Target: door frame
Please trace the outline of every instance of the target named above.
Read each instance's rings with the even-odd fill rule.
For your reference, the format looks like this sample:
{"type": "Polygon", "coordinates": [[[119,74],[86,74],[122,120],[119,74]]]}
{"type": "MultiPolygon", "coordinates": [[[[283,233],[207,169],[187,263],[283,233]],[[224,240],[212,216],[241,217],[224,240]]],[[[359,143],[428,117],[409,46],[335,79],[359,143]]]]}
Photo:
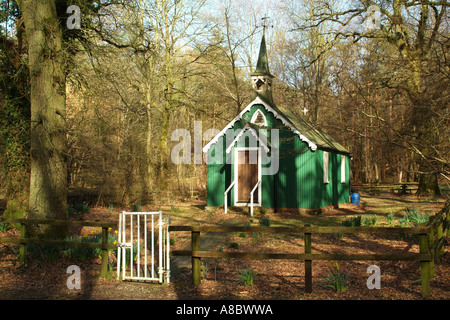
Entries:
{"type": "Polygon", "coordinates": [[[261,196],[262,184],[262,178],[261,180],[262,175],[261,164],[262,166],[261,158],[261,154],[262,150],[261,147],[234,147],[234,160],[233,164],[234,166],[234,181],[235,185],[234,190],[234,195],[233,206],[250,206],[250,202],[246,203],[238,202],[238,192],[239,188],[238,179],[238,151],[257,151],[258,153],[257,157],[258,161],[258,180],[260,183],[256,191],[258,192],[258,202],[253,203],[253,206],[260,207],[262,202],[261,196]]]}

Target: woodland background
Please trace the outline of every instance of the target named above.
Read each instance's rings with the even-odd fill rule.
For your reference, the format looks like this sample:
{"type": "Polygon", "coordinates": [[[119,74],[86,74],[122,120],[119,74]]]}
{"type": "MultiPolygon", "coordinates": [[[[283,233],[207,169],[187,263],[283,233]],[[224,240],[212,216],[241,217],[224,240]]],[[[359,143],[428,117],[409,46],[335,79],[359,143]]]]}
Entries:
{"type": "Polygon", "coordinates": [[[255,66],[264,24],[267,28],[267,41],[271,73],[275,76],[274,103],[290,107],[298,114],[306,107],[308,117],[314,125],[326,131],[352,153],[352,183],[380,183],[419,182],[418,194],[438,194],[449,181],[449,35],[448,0],[381,0],[377,1],[303,0],[293,1],[207,0],[156,0],[54,1],[0,0],[0,192],[7,201],[15,201],[25,208],[41,196],[34,180],[45,179],[34,174],[33,157],[41,151],[46,140],[51,141],[38,158],[46,161],[56,154],[60,155],[62,183],[54,190],[63,190],[59,209],[67,204],[64,199],[74,194],[90,195],[89,202],[96,205],[150,203],[159,197],[204,197],[206,184],[206,164],[193,164],[194,144],[192,140],[192,164],[174,165],[170,159],[171,150],[180,141],[172,141],[171,134],[176,128],[189,129],[193,140],[194,121],[202,121],[203,132],[211,128],[221,129],[250,102],[251,90],[249,75],[255,66]],[[44,33],[39,63],[49,62],[62,74],[39,78],[39,72],[34,71],[33,49],[38,39],[26,36],[39,29],[44,33]],[[32,93],[53,83],[59,85],[59,121],[41,113],[51,107],[45,99],[32,93]],[[67,29],[67,7],[74,4],[81,8],[81,29],[67,29]],[[380,28],[368,31],[364,24],[371,16],[367,11],[372,4],[380,8],[380,28]],[[43,136],[34,126],[44,118],[49,124],[43,136]],[[47,12],[49,18],[39,21],[41,12],[47,12]]]}

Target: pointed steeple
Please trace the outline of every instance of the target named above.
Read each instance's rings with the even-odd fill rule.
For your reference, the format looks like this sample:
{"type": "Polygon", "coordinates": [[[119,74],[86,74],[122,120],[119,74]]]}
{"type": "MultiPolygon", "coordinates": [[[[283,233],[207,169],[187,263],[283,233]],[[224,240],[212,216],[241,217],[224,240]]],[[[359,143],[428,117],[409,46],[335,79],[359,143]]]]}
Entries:
{"type": "Polygon", "coordinates": [[[267,50],[266,47],[265,35],[264,33],[261,41],[260,50],[257,63],[256,68],[252,75],[270,75],[269,67],[268,62],[267,50]]]}
{"type": "Polygon", "coordinates": [[[255,71],[251,73],[252,85],[256,95],[260,96],[269,102],[273,104],[272,91],[272,79],[275,77],[269,72],[269,67],[267,51],[265,37],[265,27],[262,37],[258,59],[255,71]]]}

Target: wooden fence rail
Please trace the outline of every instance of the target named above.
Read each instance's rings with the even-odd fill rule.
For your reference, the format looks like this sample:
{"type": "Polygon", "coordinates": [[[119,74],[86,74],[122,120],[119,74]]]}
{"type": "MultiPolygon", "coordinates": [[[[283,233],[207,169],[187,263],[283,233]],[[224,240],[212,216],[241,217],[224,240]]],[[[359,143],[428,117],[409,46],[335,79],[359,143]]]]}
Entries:
{"type": "MultiPolygon", "coordinates": [[[[430,280],[434,273],[434,263],[440,263],[440,258],[444,252],[444,246],[450,227],[450,202],[447,202],[444,208],[434,216],[430,217],[428,225],[423,224],[417,227],[408,228],[400,227],[313,227],[308,225],[301,227],[258,227],[224,226],[169,226],[169,232],[177,232],[184,231],[191,232],[191,250],[184,250],[172,251],[172,256],[192,256],[192,278],[195,285],[201,284],[201,258],[229,258],[252,259],[282,259],[301,260],[305,261],[305,292],[312,292],[312,260],[365,260],[420,261],[422,293],[425,297],[430,295],[430,280]],[[419,238],[419,253],[390,254],[313,254],[311,250],[312,234],[337,234],[416,234],[419,238]],[[249,232],[304,234],[305,253],[299,254],[258,253],[252,252],[224,252],[200,251],[200,232],[249,232]]],[[[116,245],[108,243],[108,228],[118,227],[116,222],[99,222],[37,219],[0,219],[0,221],[12,224],[21,224],[21,237],[6,237],[0,238],[0,243],[20,243],[19,260],[22,265],[25,261],[26,249],[27,244],[34,243],[45,245],[56,245],[77,247],[96,248],[102,249],[101,276],[106,276],[107,271],[108,249],[117,249],[116,245]],[[86,243],[57,240],[26,238],[27,225],[38,225],[40,224],[74,226],[102,227],[102,243],[86,243]]]]}
{"type": "Polygon", "coordinates": [[[95,248],[102,249],[101,262],[101,276],[105,277],[107,272],[108,254],[108,249],[115,249],[118,247],[113,244],[108,244],[108,228],[113,228],[117,227],[117,223],[111,222],[98,222],[80,221],[58,220],[32,219],[12,219],[8,218],[6,219],[1,219],[0,221],[12,224],[20,224],[21,228],[21,233],[20,237],[4,237],[0,238],[0,243],[19,243],[19,261],[22,266],[25,262],[26,248],[28,243],[34,243],[43,245],[66,246],[74,247],[95,248]],[[27,225],[41,225],[39,224],[69,226],[77,226],[102,227],[102,243],[94,243],[76,242],[60,240],[29,238],[26,237],[27,225]]]}
{"type": "Polygon", "coordinates": [[[251,259],[280,259],[301,260],[305,261],[305,292],[312,293],[312,260],[369,260],[408,261],[420,261],[422,292],[424,297],[430,296],[430,281],[434,271],[434,260],[443,254],[443,245],[449,226],[449,214],[447,205],[447,211],[443,210],[432,219],[430,225],[422,224],[416,227],[315,227],[307,225],[303,227],[261,227],[227,226],[169,226],[169,232],[191,232],[191,250],[182,250],[172,251],[172,256],[192,256],[192,279],[194,286],[201,283],[201,258],[228,258],[251,259]],[[337,234],[417,234],[419,239],[419,253],[386,254],[313,254],[311,250],[312,234],[337,234]],[[245,232],[249,233],[254,232],[275,233],[304,234],[304,254],[278,253],[232,252],[200,251],[200,236],[201,232],[245,232]]]}
{"type": "Polygon", "coordinates": [[[428,226],[430,227],[430,231],[428,237],[428,243],[432,257],[431,266],[431,276],[434,277],[434,264],[441,264],[441,257],[444,253],[445,249],[445,242],[448,236],[449,231],[450,227],[450,201],[447,201],[443,209],[435,215],[429,218],[428,226]]]}

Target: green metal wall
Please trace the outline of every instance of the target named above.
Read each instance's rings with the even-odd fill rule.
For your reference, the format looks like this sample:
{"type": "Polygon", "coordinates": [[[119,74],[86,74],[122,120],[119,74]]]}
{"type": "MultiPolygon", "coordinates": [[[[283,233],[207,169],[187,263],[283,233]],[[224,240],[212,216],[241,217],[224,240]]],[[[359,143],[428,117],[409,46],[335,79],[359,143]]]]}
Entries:
{"type": "MultiPolygon", "coordinates": [[[[346,182],[341,184],[341,155],[329,151],[329,184],[324,184],[323,179],[323,150],[312,152],[308,147],[306,143],[302,141],[269,112],[265,110],[263,106],[255,105],[244,115],[243,119],[235,123],[235,128],[242,128],[246,122],[250,120],[256,110],[260,109],[266,117],[269,128],[279,128],[280,143],[279,154],[279,170],[277,175],[262,176],[261,186],[262,206],[266,208],[286,208],[315,209],[349,202],[350,188],[350,158],[345,155],[346,167],[346,182]]],[[[208,152],[208,157],[212,156],[217,148],[223,148],[223,164],[208,164],[207,171],[207,206],[215,207],[224,205],[224,192],[234,180],[234,169],[233,164],[226,164],[226,157],[232,157],[233,151],[226,155],[226,140],[222,137],[208,152]]],[[[234,201],[234,190],[230,190],[228,198],[228,205],[232,205],[234,201]]],[[[240,147],[249,145],[242,139],[236,143],[240,147]]],[[[268,141],[270,142],[270,135],[268,141]]]]}

